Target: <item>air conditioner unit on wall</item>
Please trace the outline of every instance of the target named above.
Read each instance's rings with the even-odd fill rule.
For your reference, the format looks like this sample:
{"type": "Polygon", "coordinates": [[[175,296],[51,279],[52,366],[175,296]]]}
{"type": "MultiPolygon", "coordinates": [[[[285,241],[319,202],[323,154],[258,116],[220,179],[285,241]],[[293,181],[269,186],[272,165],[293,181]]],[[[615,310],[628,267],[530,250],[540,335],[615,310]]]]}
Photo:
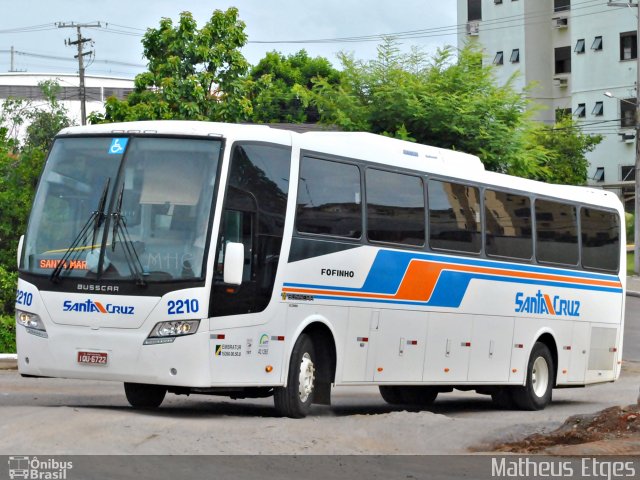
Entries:
{"type": "Polygon", "coordinates": [[[477,21],[469,21],[466,26],[466,30],[467,34],[473,36],[477,36],[479,33],[479,22],[477,21]]]}
{"type": "Polygon", "coordinates": [[[566,77],[554,77],[553,80],[554,85],[558,87],[565,88],[568,86],[568,78],[566,77]]]}
{"type": "Polygon", "coordinates": [[[552,19],[553,23],[554,28],[567,28],[568,26],[568,18],[567,16],[564,16],[560,17],[555,17],[552,19]]]}
{"type": "Polygon", "coordinates": [[[624,141],[626,143],[635,143],[635,134],[631,133],[624,133],[620,134],[622,141],[624,141]]]}

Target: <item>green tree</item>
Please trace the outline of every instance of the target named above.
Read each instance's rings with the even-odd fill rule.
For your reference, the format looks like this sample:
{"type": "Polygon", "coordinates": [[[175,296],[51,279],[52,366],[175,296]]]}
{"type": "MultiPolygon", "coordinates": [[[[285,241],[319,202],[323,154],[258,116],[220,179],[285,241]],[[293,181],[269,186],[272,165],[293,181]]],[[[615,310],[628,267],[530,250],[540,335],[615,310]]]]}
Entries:
{"type": "Polygon", "coordinates": [[[545,148],[549,152],[544,165],[547,174],[536,178],[540,180],[544,180],[552,183],[582,185],[586,183],[589,162],[586,158],[586,154],[594,150],[603,139],[602,135],[594,135],[584,134],[571,116],[567,115],[560,118],[553,127],[542,126],[533,131],[533,142],[545,148]]]}
{"type": "Polygon", "coordinates": [[[315,105],[309,104],[304,105],[301,98],[301,92],[312,90],[315,81],[321,78],[331,85],[338,85],[340,78],[340,72],[334,68],[326,58],[320,57],[311,58],[304,49],[299,52],[286,56],[279,52],[268,52],[264,58],[250,71],[248,78],[248,90],[253,106],[252,121],[259,123],[283,122],[288,123],[318,123],[320,116],[315,105]]]}
{"type": "Polygon", "coordinates": [[[571,177],[567,171],[585,159],[583,155],[597,144],[599,138],[582,135],[577,128],[563,127],[564,135],[553,135],[531,119],[536,107],[527,100],[527,91],[519,92],[513,88],[513,77],[504,85],[497,85],[492,65],[482,65],[482,53],[470,44],[456,53],[451,47],[440,50],[429,58],[416,49],[407,54],[401,53],[393,39],[387,39],[379,46],[377,59],[367,62],[357,61],[351,55],[339,54],[343,70],[340,83],[334,86],[322,79],[316,80],[311,94],[302,96],[304,101],[317,107],[323,122],[337,125],[348,131],[363,130],[478,155],[489,170],[557,182],[584,183],[586,174],[581,168],[571,177]],[[567,155],[571,160],[572,166],[557,168],[567,155]]]}
{"type": "Polygon", "coordinates": [[[61,88],[57,82],[53,81],[45,81],[38,84],[46,100],[45,106],[38,108],[32,108],[27,116],[28,120],[28,125],[26,128],[26,138],[24,144],[24,148],[36,148],[46,152],[51,146],[53,139],[58,132],[64,128],[71,126],[72,123],[69,117],[68,110],[59,102],[58,98],[61,88]]]}
{"type": "Polygon", "coordinates": [[[15,283],[16,261],[16,253],[19,237],[24,233],[36,186],[43,166],[46,153],[56,133],[61,129],[71,124],[66,111],[56,98],[59,88],[55,82],[45,82],[40,85],[46,100],[44,106],[39,106],[28,100],[14,98],[4,103],[0,112],[0,211],[2,215],[0,219],[0,273],[0,285],[3,289],[0,293],[0,309],[12,308],[12,302],[8,301],[6,295],[13,296],[15,287],[7,292],[6,285],[15,283]],[[19,140],[21,130],[27,131],[24,141],[19,140]]]}
{"type": "Polygon", "coordinates": [[[502,86],[495,85],[492,66],[482,65],[482,53],[471,46],[464,47],[455,57],[453,48],[444,48],[429,59],[416,50],[406,54],[401,53],[392,38],[379,45],[377,58],[369,62],[356,61],[350,56],[341,54],[340,58],[344,71],[340,85],[333,86],[322,80],[316,82],[313,93],[304,100],[317,106],[323,122],[336,124],[347,130],[364,130],[442,147],[459,150],[478,155],[489,169],[528,176],[543,175],[547,151],[542,148],[528,148],[530,124],[527,111],[529,105],[525,95],[514,90],[511,81],[502,86]]]}
{"type": "Polygon", "coordinates": [[[182,12],[176,26],[169,18],[162,18],[158,29],[148,29],[142,41],[144,55],[148,60],[148,71],[136,76],[134,91],[124,101],[110,97],[106,103],[104,116],[94,114],[89,118],[92,123],[136,120],[177,119],[237,121],[247,118],[251,112],[251,104],[243,92],[243,80],[249,65],[240,51],[247,41],[244,22],[239,19],[237,9],[232,7],[224,12],[219,10],[214,11],[209,21],[199,30],[191,12],[182,12]]]}

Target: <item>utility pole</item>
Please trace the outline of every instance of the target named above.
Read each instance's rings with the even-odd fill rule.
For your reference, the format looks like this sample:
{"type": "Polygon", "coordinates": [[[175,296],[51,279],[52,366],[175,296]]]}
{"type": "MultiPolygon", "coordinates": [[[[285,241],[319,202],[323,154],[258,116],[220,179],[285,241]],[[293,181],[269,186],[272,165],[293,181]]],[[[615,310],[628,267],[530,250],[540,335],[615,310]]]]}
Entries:
{"type": "MultiPolygon", "coordinates": [[[[637,11],[636,42],[636,88],[635,129],[636,135],[635,160],[634,211],[634,275],[640,275],[640,8],[637,11]]],[[[638,0],[636,3],[628,2],[613,2],[609,0],[608,6],[638,8],[638,0]]]]}
{"type": "Polygon", "coordinates": [[[93,51],[88,51],[84,52],[84,44],[93,40],[82,37],[81,28],[90,28],[101,27],[101,23],[97,22],[89,24],[78,24],[74,22],[69,23],[57,23],[58,28],[76,28],[77,32],[77,40],[73,41],[69,39],[65,41],[65,45],[77,45],[78,54],[73,57],[78,59],[79,73],[79,94],[81,105],[81,124],[86,126],[86,94],[84,72],[85,74],[84,61],[84,56],[90,55],[94,53],[93,51]]]}
{"type": "Polygon", "coordinates": [[[9,72],[15,72],[15,57],[14,59],[15,53],[14,46],[11,46],[10,53],[10,68],[9,72]]]}

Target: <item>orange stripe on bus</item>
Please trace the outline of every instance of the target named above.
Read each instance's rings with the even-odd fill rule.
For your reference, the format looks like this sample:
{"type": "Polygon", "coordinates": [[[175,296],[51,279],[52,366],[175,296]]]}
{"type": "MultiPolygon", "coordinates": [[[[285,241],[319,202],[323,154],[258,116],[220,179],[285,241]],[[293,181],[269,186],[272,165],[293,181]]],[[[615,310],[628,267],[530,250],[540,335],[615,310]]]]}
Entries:
{"type": "Polygon", "coordinates": [[[552,301],[551,301],[550,297],[546,294],[543,295],[548,310],[551,315],[556,315],[556,313],[553,307],[552,301]]]}
{"type": "Polygon", "coordinates": [[[103,305],[100,302],[94,301],[94,303],[100,311],[102,313],[107,313],[107,311],[103,305]]]}

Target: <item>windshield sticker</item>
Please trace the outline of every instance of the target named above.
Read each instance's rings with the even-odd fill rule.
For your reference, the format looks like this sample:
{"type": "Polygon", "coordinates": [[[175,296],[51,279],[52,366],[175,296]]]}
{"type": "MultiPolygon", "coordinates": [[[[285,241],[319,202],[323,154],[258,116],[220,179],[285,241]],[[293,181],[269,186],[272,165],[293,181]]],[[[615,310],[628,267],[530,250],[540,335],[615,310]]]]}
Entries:
{"type": "Polygon", "coordinates": [[[124,153],[126,146],[128,142],[128,138],[113,138],[107,154],[114,155],[120,155],[124,153]]]}
{"type": "Polygon", "coordinates": [[[75,260],[63,261],[60,259],[41,259],[39,262],[39,269],[55,269],[62,264],[61,267],[64,269],[68,269],[87,270],[87,265],[86,261],[82,260],[75,260]]]}

